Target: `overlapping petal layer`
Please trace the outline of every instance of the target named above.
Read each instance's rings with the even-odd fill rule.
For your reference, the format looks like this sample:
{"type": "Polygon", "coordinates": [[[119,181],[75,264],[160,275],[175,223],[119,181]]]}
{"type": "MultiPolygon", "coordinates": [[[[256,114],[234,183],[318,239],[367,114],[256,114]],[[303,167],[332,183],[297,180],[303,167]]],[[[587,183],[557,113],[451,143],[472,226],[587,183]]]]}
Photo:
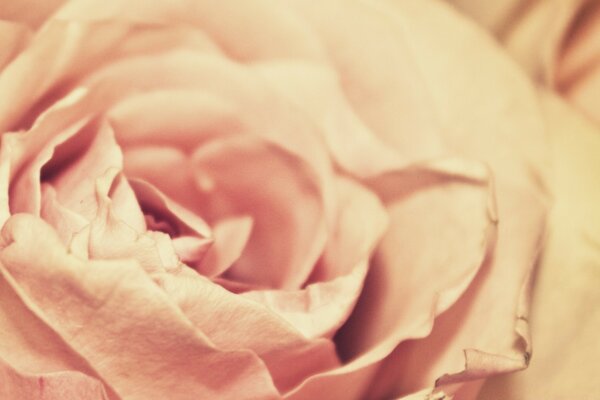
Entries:
{"type": "MultiPolygon", "coordinates": [[[[530,353],[527,320],[528,281],[545,219],[543,127],[532,86],[481,33],[439,3],[340,1],[224,1],[139,2],[76,0],[67,3],[30,38],[19,22],[5,27],[7,48],[0,61],[0,130],[5,132],[0,153],[0,218],[4,223],[0,266],[11,301],[26,311],[27,319],[67,355],[47,357],[33,351],[28,362],[18,362],[11,347],[1,347],[0,357],[8,360],[13,391],[32,384],[28,376],[74,370],[85,374],[81,388],[104,388],[107,398],[188,398],[192,396],[227,398],[354,399],[404,396],[418,400],[446,393],[472,399],[480,385],[465,382],[524,367],[530,353]],[[35,371],[36,361],[48,366],[35,371]]],[[[49,4],[35,17],[20,20],[18,8],[0,11],[35,28],[57,3],[49,4]]],[[[14,313],[4,312],[10,332],[21,332],[14,313]]]]}

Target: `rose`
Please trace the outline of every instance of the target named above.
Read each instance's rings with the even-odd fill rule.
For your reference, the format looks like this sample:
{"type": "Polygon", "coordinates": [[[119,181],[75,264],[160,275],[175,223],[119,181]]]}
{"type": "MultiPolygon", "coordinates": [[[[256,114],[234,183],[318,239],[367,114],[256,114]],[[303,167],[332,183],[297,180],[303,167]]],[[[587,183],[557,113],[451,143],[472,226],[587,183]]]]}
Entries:
{"type": "Polygon", "coordinates": [[[0,79],[2,219],[2,338],[1,351],[4,397],[168,399],[209,398],[430,398],[431,392],[473,398],[485,377],[526,367],[530,356],[527,319],[528,279],[539,247],[546,200],[538,173],[544,167],[544,129],[533,88],[500,51],[464,20],[437,2],[218,2],[135,2],[82,0],[45,8],[5,5],[4,66],[0,79]]]}
{"type": "MultiPolygon", "coordinates": [[[[5,225],[2,264],[7,297],[3,304],[18,304],[37,331],[28,341],[41,340],[52,349],[42,356],[18,340],[27,332],[8,331],[13,344],[2,353],[16,391],[29,373],[37,373],[52,388],[66,380],[74,390],[106,390],[111,397],[218,396],[270,397],[278,395],[270,381],[289,397],[305,397],[318,388],[323,396],[360,396],[370,381],[378,382],[369,395],[400,394],[431,384],[430,375],[451,372],[462,356],[458,350],[471,344],[466,372],[444,376],[439,385],[482,377],[481,364],[496,360],[489,349],[500,354],[528,351],[522,314],[514,336],[514,302],[497,302],[499,288],[515,297],[534,256],[541,213],[537,214],[536,188],[524,171],[535,159],[506,151],[515,127],[528,127],[536,150],[534,107],[527,84],[485,43],[444,10],[431,6],[432,16],[403,4],[384,31],[370,30],[386,19],[377,7],[359,19],[360,37],[370,44],[385,38],[381,49],[360,48],[369,58],[347,60],[356,41],[342,29],[327,30],[320,19],[338,10],[334,4],[313,11],[300,8],[300,20],[320,33],[335,70],[310,49],[311,31],[300,31],[295,49],[293,31],[281,41],[287,46],[260,46],[261,34],[271,29],[283,35],[296,19],[274,3],[262,11],[276,14],[275,26],[266,25],[232,37],[227,23],[209,27],[219,16],[198,12],[192,16],[157,7],[155,15],[137,17],[168,24],[140,26],[127,22],[81,22],[96,13],[91,4],[72,3],[57,14],[4,70],[3,82],[11,98],[2,115],[6,130],[24,129],[27,133],[6,133],[2,149],[8,210],[37,214],[54,226],[55,234],[35,217],[14,216],[5,225]],[[432,48],[454,50],[464,37],[473,40],[490,59],[471,93],[456,97],[458,88],[443,82],[434,62],[419,66],[432,48]],[[441,131],[453,150],[488,162],[497,181],[500,220],[497,243],[487,233],[495,219],[487,203],[490,177],[477,163],[454,159],[418,162],[441,153],[435,134],[441,131]],[[174,169],[191,143],[198,148],[192,158],[202,209],[189,211],[180,181],[188,168],[174,169]],[[391,225],[375,254],[362,298],[352,307],[385,214],[375,195],[384,202],[391,225]],[[511,88],[471,114],[460,115],[495,82],[490,78],[505,79],[511,88]],[[500,123],[491,128],[492,147],[473,134],[489,116],[500,123]],[[253,196],[249,186],[266,174],[280,185],[253,196]],[[426,17],[458,36],[441,46],[426,17]],[[349,312],[353,314],[335,339],[345,365],[333,356],[330,338],[349,312]],[[428,100],[440,107],[440,126],[428,126],[428,100]],[[411,54],[402,43],[404,26],[416,31],[411,54]],[[433,318],[449,308],[460,296],[462,300],[440,317],[432,334],[424,341],[405,342],[429,334],[433,318]],[[282,55],[311,58],[310,65],[272,61],[282,55]],[[431,359],[419,354],[423,343],[444,347],[431,359]],[[203,53],[200,62],[186,52],[165,52],[176,44],[203,53]],[[209,53],[218,48],[247,63],[235,63],[209,53]],[[455,338],[437,344],[447,325],[455,326],[455,338]],[[179,258],[209,277],[222,277],[210,282],[179,262],[179,258]],[[408,365],[398,355],[406,355],[415,372],[392,375],[408,365]],[[479,313],[486,308],[497,320],[483,324],[479,313]],[[214,46],[195,30],[207,29],[219,46],[214,46]],[[379,144],[373,133],[396,146],[396,153],[379,144]],[[265,243],[284,247],[275,256],[264,250],[265,243]],[[51,65],[43,72],[37,67],[49,52],[51,65]],[[319,141],[322,137],[337,169],[333,169],[319,141]],[[174,22],[192,17],[193,30],[174,22]],[[433,99],[425,99],[427,83],[434,85],[433,99]],[[505,105],[524,105],[505,116],[505,105]],[[59,376],[46,375],[57,370],[77,370],[59,376]],[[481,262],[487,248],[494,249],[486,263],[481,262]],[[465,102],[446,105],[444,96],[465,102]],[[125,174],[118,173],[124,149],[125,174]],[[383,64],[381,54],[396,56],[383,64]],[[280,223],[270,227],[272,212],[280,223]],[[125,258],[131,261],[88,261],[125,258]],[[508,233],[517,230],[519,243],[508,233]],[[178,147],[175,152],[156,145],[178,147]],[[32,258],[31,249],[43,256],[32,258]]],[[[343,10],[350,16],[369,9],[359,3],[343,10]]],[[[526,360],[515,359],[497,370],[520,368],[526,360]]],[[[127,6],[114,14],[127,21],[127,6]]]]}
{"type": "Polygon", "coordinates": [[[527,71],[537,80],[561,93],[568,101],[575,105],[596,122],[600,121],[600,111],[598,97],[600,90],[600,71],[597,60],[600,52],[596,38],[600,35],[600,8],[595,0],[567,0],[535,1],[525,8],[520,0],[507,0],[494,3],[493,7],[485,3],[469,0],[453,0],[461,9],[495,33],[511,53],[527,71]]]}

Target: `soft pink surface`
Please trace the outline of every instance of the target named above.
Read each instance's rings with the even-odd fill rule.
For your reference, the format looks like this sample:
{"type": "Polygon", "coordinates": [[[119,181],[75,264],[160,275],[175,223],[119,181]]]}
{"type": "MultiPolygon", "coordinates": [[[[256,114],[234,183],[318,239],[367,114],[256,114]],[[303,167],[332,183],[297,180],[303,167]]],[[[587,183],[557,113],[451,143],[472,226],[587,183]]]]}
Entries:
{"type": "Polygon", "coordinates": [[[6,391],[35,399],[163,399],[215,398],[230,399],[377,399],[402,397],[413,400],[450,395],[472,399],[486,377],[527,367],[531,350],[527,319],[531,270],[539,253],[547,206],[545,169],[548,164],[544,124],[535,88],[491,40],[447,6],[439,2],[336,0],[168,1],[74,0],[22,7],[1,4],[0,10],[0,74],[0,221],[3,225],[0,246],[0,373],[6,376],[6,391]]]}

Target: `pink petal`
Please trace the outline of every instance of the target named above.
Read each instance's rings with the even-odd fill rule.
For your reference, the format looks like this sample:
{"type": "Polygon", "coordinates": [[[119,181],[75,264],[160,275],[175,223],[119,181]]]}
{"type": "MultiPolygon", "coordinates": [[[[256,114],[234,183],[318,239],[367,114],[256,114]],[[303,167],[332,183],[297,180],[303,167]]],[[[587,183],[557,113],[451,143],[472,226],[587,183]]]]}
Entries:
{"type": "Polygon", "coordinates": [[[252,60],[258,58],[304,58],[319,59],[324,57],[319,39],[304,22],[284,5],[275,0],[248,0],[241,4],[234,0],[224,0],[216,4],[210,1],[146,2],[139,0],[124,3],[117,0],[111,0],[100,3],[94,0],[86,0],[67,3],[57,15],[58,18],[80,20],[100,20],[113,19],[150,22],[166,22],[177,25],[191,25],[206,31],[231,57],[243,60],[252,60]]]}
{"type": "Polygon", "coordinates": [[[221,96],[205,92],[200,86],[195,90],[191,88],[179,88],[159,89],[141,94],[133,94],[114,106],[109,112],[108,116],[118,135],[118,141],[126,149],[136,146],[162,145],[179,148],[184,151],[195,146],[210,137],[219,134],[228,134],[248,129],[245,123],[243,115],[247,112],[221,96]]]}
{"type": "Polygon", "coordinates": [[[319,128],[326,141],[334,159],[340,166],[354,175],[362,178],[366,178],[400,166],[407,161],[401,158],[399,153],[384,144],[363,122],[354,112],[344,94],[335,71],[317,64],[294,62],[271,61],[253,65],[271,84],[311,118],[319,128]]]}
{"type": "Polygon", "coordinates": [[[158,274],[154,276],[170,297],[197,328],[201,330],[219,348],[227,351],[248,349],[260,356],[268,368],[279,390],[284,392],[289,390],[313,374],[339,366],[334,344],[329,339],[307,339],[301,333],[263,305],[231,293],[219,286],[188,270],[188,272],[176,275],[158,274]]]}
{"type": "Polygon", "coordinates": [[[543,93],[543,103],[546,119],[551,132],[554,169],[547,172],[555,202],[550,214],[549,234],[536,278],[531,315],[531,326],[533,338],[533,355],[529,368],[522,372],[501,377],[489,381],[484,387],[479,400],[496,400],[514,398],[524,394],[533,399],[539,398],[592,399],[600,390],[600,382],[596,379],[600,354],[600,346],[597,339],[600,326],[600,314],[597,306],[600,301],[600,277],[598,270],[600,263],[599,245],[600,241],[600,208],[600,188],[597,184],[600,167],[600,132],[598,127],[582,116],[557,96],[549,93],[543,93]]]}
{"type": "Polygon", "coordinates": [[[0,6],[0,19],[3,19],[15,22],[23,23],[35,28],[42,24],[53,12],[63,4],[66,0],[25,0],[17,2],[3,2],[0,6]]]}
{"type": "Polygon", "coordinates": [[[422,6],[406,1],[396,2],[388,0],[390,12],[396,12],[401,22],[414,33],[411,37],[412,47],[420,50],[413,54],[429,86],[437,89],[430,93],[440,115],[444,133],[443,139],[449,148],[458,154],[477,160],[486,160],[495,176],[528,186],[542,187],[540,172],[548,165],[547,133],[541,117],[537,94],[531,84],[513,62],[468,21],[443,4],[422,6]],[[502,121],[490,127],[489,121],[502,121]],[[438,24],[440,29],[433,29],[438,24]],[[436,60],[447,60],[442,63],[436,60]]]}
{"type": "Polygon", "coordinates": [[[31,33],[27,27],[21,24],[15,22],[11,22],[1,19],[2,12],[0,9],[0,70],[14,58],[28,43],[31,33]]]}
{"type": "MultiPolygon", "coordinates": [[[[57,228],[64,243],[68,244],[73,234],[81,230],[84,222],[92,220],[98,212],[98,203],[96,189],[97,180],[109,169],[118,170],[122,168],[122,155],[109,126],[96,121],[87,125],[55,147],[49,146],[40,153],[37,161],[29,165],[25,176],[28,180],[18,180],[13,189],[14,197],[26,199],[32,195],[23,184],[28,184],[33,188],[39,187],[39,179],[45,181],[47,188],[44,192],[42,215],[49,217],[49,221],[57,228]]],[[[113,209],[117,216],[134,229],[141,232],[145,227],[144,221],[133,193],[125,180],[119,179],[113,181],[111,179],[106,190],[112,197],[113,209]]],[[[36,132],[32,131],[29,137],[33,139],[36,132]]],[[[40,189],[33,189],[33,195],[40,189]]]]}
{"type": "Polygon", "coordinates": [[[76,92],[59,102],[40,117],[35,125],[28,131],[24,133],[7,133],[2,136],[2,143],[1,162],[9,175],[5,183],[10,194],[9,200],[11,212],[28,212],[35,215],[39,214],[41,201],[40,194],[41,168],[52,158],[55,148],[77,134],[89,121],[89,115],[73,117],[72,109],[76,108],[80,103],[82,92],[76,92]]]}
{"type": "Polygon", "coordinates": [[[62,243],[67,246],[70,244],[75,234],[85,228],[90,223],[87,219],[73,211],[66,208],[58,202],[56,192],[51,185],[46,184],[42,186],[42,206],[40,216],[54,228],[62,243]]]}
{"type": "Polygon", "coordinates": [[[178,229],[181,233],[195,235],[201,238],[210,238],[211,234],[211,229],[204,220],[168,197],[155,187],[146,181],[131,178],[130,183],[140,204],[144,209],[167,215],[169,219],[174,219],[178,229]]]}
{"type": "Polygon", "coordinates": [[[28,127],[38,114],[70,90],[81,77],[105,63],[126,56],[159,52],[176,48],[186,48],[201,52],[215,52],[214,45],[200,32],[183,27],[172,28],[140,26],[122,22],[105,22],[90,24],[74,21],[50,20],[37,34],[26,49],[0,72],[0,131],[28,127]],[[38,67],[43,64],[45,68],[38,67]]]}
{"type": "Polygon", "coordinates": [[[540,246],[546,207],[540,171],[544,169],[546,157],[544,144],[545,134],[536,101],[538,96],[528,83],[492,47],[477,39],[478,33],[441,7],[422,7],[405,1],[400,8],[414,33],[415,46],[422,51],[421,66],[431,84],[437,87],[435,101],[444,105],[443,121],[448,127],[446,141],[464,154],[485,159],[490,165],[496,178],[499,224],[498,241],[494,254],[460,302],[441,317],[429,338],[403,344],[385,366],[386,372],[380,382],[390,382],[387,390],[384,383],[379,384],[383,393],[403,393],[425,387],[441,375],[448,374],[437,382],[441,385],[511,371],[526,366],[529,348],[529,336],[527,330],[527,283],[540,246]],[[432,56],[446,61],[444,66],[430,60],[432,56]],[[499,80],[505,81],[502,91],[496,90],[499,80]],[[485,121],[503,121],[491,128],[485,121]],[[487,97],[486,106],[474,107],[487,97]],[[455,77],[448,81],[449,72],[455,77]],[[401,360],[408,360],[403,368],[401,360]],[[389,369],[397,364],[398,370],[389,369]]]}
{"type": "MultiPolygon", "coordinates": [[[[452,159],[442,163],[420,166],[390,174],[373,183],[384,199],[391,217],[390,228],[377,252],[360,299],[350,319],[336,337],[340,353],[349,361],[343,368],[309,378],[290,398],[299,399],[328,388],[327,395],[333,398],[347,392],[357,398],[376,372],[378,364],[403,340],[427,335],[431,329],[434,317],[452,305],[472,281],[493,241],[491,234],[494,230],[494,214],[490,207],[490,195],[485,178],[485,170],[452,159]],[[345,385],[346,380],[354,382],[351,388],[345,385]]],[[[376,393],[383,386],[377,386],[376,393]]]]}
{"type": "Polygon", "coordinates": [[[122,154],[115,140],[111,128],[107,124],[95,122],[85,127],[74,136],[55,148],[51,159],[47,162],[42,170],[42,180],[53,186],[57,196],[57,201],[67,208],[81,215],[89,221],[97,214],[96,190],[96,179],[103,175],[110,168],[118,170],[122,169],[122,154]]]}
{"type": "Polygon", "coordinates": [[[250,217],[235,217],[222,220],[216,222],[213,229],[213,242],[205,257],[201,261],[196,264],[195,268],[203,275],[210,277],[218,276],[225,272],[233,263],[239,259],[248,243],[251,236],[254,220],[250,217]]]}
{"type": "MultiPolygon", "coordinates": [[[[528,218],[516,217],[505,224],[515,224],[522,237],[520,244],[507,238],[502,239],[502,258],[510,267],[495,266],[493,271],[511,271],[500,278],[496,275],[485,283],[497,290],[504,288],[508,301],[498,301],[498,294],[489,297],[474,289],[466,292],[469,305],[475,292],[484,309],[493,300],[498,319],[479,337],[482,314],[466,315],[470,322],[462,329],[462,322],[453,326],[461,340],[450,341],[439,365],[427,356],[430,348],[424,345],[414,354],[422,358],[424,367],[453,366],[435,376],[420,374],[429,383],[407,380],[410,385],[431,385],[440,374],[464,369],[464,343],[469,342],[475,347],[495,343],[492,347],[500,359],[504,355],[512,357],[517,353],[522,361],[527,346],[525,323],[516,321],[515,312],[523,284],[533,263],[543,222],[544,202],[540,201],[539,172],[547,162],[543,151],[544,129],[536,103],[536,94],[511,63],[466,23],[452,15],[444,6],[433,3],[403,1],[385,7],[390,19],[410,32],[412,55],[430,92],[432,103],[439,114],[445,142],[458,152],[487,162],[502,185],[498,199],[501,219],[508,217],[514,206],[528,218]],[[503,121],[492,125],[488,121],[503,121]],[[493,282],[503,282],[499,287],[493,282]],[[520,345],[511,347],[515,341],[520,345]]],[[[289,398],[302,398],[317,393],[331,393],[331,397],[361,398],[375,371],[373,364],[388,355],[398,342],[393,340],[387,342],[377,335],[391,329],[391,320],[382,318],[381,332],[365,322],[368,334],[358,338],[366,348],[370,342],[379,344],[370,352],[363,353],[343,368],[311,378],[289,398]]],[[[378,389],[373,394],[399,394],[400,388],[394,386],[407,370],[391,369],[398,358],[392,358],[382,371],[383,377],[373,383],[378,389]]],[[[465,266],[465,275],[450,284],[448,292],[442,292],[441,301],[429,304],[443,305],[437,312],[449,307],[467,287],[478,266],[465,266]]],[[[428,335],[436,311],[436,307],[412,322],[413,326],[404,326],[405,337],[428,335]]],[[[439,195],[442,204],[433,208],[442,211],[447,206],[459,206],[451,211],[467,216],[461,221],[478,224],[468,213],[462,214],[460,207],[464,199],[446,204],[439,195]]],[[[475,239],[465,256],[485,255],[485,247],[475,239]]],[[[472,179],[465,180],[458,175],[451,179],[456,187],[474,185],[472,179]]],[[[349,340],[346,350],[355,355],[361,347],[351,346],[349,340]]],[[[422,287],[427,288],[440,277],[434,276],[422,287]]],[[[452,192],[477,194],[476,185],[470,190],[452,192]]],[[[379,58],[379,64],[386,64],[387,58],[379,58]]],[[[485,209],[486,201],[481,200],[481,210],[485,209]]],[[[356,317],[357,333],[360,318],[356,317]]],[[[520,299],[526,304],[526,296],[520,299]]],[[[389,284],[387,279],[380,284],[389,284]]]]}
{"type": "Polygon", "coordinates": [[[426,334],[431,328],[432,318],[450,307],[468,286],[480,267],[489,249],[493,247],[496,218],[494,209],[490,207],[490,192],[486,181],[461,181],[460,177],[450,176],[420,168],[391,175],[376,184],[383,196],[391,218],[390,229],[377,250],[362,297],[349,323],[343,330],[339,339],[343,354],[347,357],[354,357],[368,351],[378,353],[389,351],[400,341],[426,334]]]}
{"type": "Polygon", "coordinates": [[[175,399],[187,399],[191,397],[235,399],[242,397],[273,399],[278,397],[266,368],[255,355],[244,351],[224,351],[216,349],[205,336],[191,326],[189,322],[135,262],[123,261],[101,261],[83,262],[79,259],[68,255],[51,229],[38,219],[24,214],[10,219],[3,229],[4,248],[0,254],[2,272],[10,277],[19,295],[28,306],[85,358],[112,385],[119,396],[132,399],[166,398],[175,399]],[[42,257],[34,256],[30,250],[33,246],[42,257]]]}
{"type": "Polygon", "coordinates": [[[94,379],[79,372],[69,371],[35,375],[24,374],[16,370],[9,365],[5,363],[0,359],[0,381],[3,383],[0,387],[0,396],[5,399],[50,400],[107,400],[108,398],[101,382],[94,379]]]}
{"type": "Polygon", "coordinates": [[[109,172],[97,180],[96,184],[99,188],[96,192],[96,198],[98,202],[97,214],[86,227],[75,234],[70,244],[70,250],[81,257],[93,259],[125,259],[130,258],[134,259],[147,271],[167,270],[180,268],[180,263],[169,236],[161,232],[147,231],[138,231],[124,221],[118,216],[112,201],[100,188],[104,183],[113,181],[114,175],[109,172]]]}
{"type": "Polygon", "coordinates": [[[86,80],[85,85],[93,88],[93,92],[106,90],[110,87],[109,99],[104,99],[104,110],[110,103],[141,91],[147,99],[131,99],[131,103],[116,107],[116,120],[124,129],[123,133],[117,132],[117,137],[127,137],[127,128],[133,128],[132,136],[140,138],[144,133],[149,135],[150,144],[156,141],[154,128],[148,129],[144,124],[136,123],[134,119],[153,112],[152,122],[161,126],[174,126],[175,145],[189,143],[192,127],[205,135],[198,135],[199,141],[206,139],[206,133],[249,133],[271,142],[308,161],[323,182],[330,179],[330,164],[326,150],[313,124],[302,115],[290,101],[261,80],[256,72],[217,56],[183,51],[178,51],[159,56],[137,57],[114,63],[108,67],[97,71],[86,80]],[[182,108],[182,122],[177,116],[179,111],[169,114],[162,113],[164,105],[169,99],[182,108]],[[209,109],[198,110],[208,103],[209,109]],[[222,128],[234,130],[231,132],[223,132],[222,128]],[[226,125],[217,125],[225,119],[226,125]],[[158,92],[148,97],[148,92],[158,92]]]}
{"type": "MultiPolygon", "coordinates": [[[[136,146],[124,151],[125,174],[134,182],[141,181],[148,182],[173,203],[178,204],[206,221],[205,217],[199,214],[200,210],[194,182],[193,166],[189,156],[182,151],[170,146],[136,146]]],[[[143,201],[145,201],[145,195],[141,195],[143,201]]]]}
{"type": "MultiPolygon", "coordinates": [[[[58,334],[45,324],[44,320],[39,318],[32,310],[27,303],[20,298],[20,292],[14,288],[12,279],[1,271],[0,276],[0,329],[2,340],[0,340],[0,369],[14,369],[29,374],[42,376],[51,376],[62,371],[78,371],[93,379],[101,379],[85,359],[79,354],[58,334]]],[[[117,398],[110,386],[105,386],[112,398],[117,398]]],[[[7,385],[3,384],[0,388],[0,392],[7,389],[7,385]]],[[[11,399],[21,397],[9,397],[3,396],[3,398],[11,399]]]]}
{"type": "Polygon", "coordinates": [[[404,159],[411,161],[439,155],[442,150],[437,111],[431,101],[431,88],[426,85],[418,65],[414,62],[416,50],[411,47],[410,38],[388,13],[377,4],[355,1],[337,1],[313,2],[292,0],[288,2],[299,11],[319,34],[324,42],[335,69],[339,72],[342,86],[347,97],[362,120],[385,142],[394,146],[404,159]]]}
{"type": "Polygon", "coordinates": [[[258,141],[247,136],[237,136],[219,138],[198,147],[193,156],[194,169],[200,190],[206,192],[196,200],[205,208],[202,214],[215,221],[226,217],[238,215],[250,215],[253,219],[253,231],[241,258],[226,272],[227,277],[246,282],[275,287],[291,288],[298,287],[307,279],[324,246],[326,230],[322,198],[318,182],[309,167],[301,160],[268,143],[258,141]]]}
{"type": "Polygon", "coordinates": [[[384,233],[388,220],[384,209],[377,198],[363,187],[345,178],[338,178],[336,182],[339,207],[337,220],[319,264],[311,277],[312,282],[301,290],[256,290],[244,292],[240,295],[263,304],[289,322],[308,338],[331,337],[346,320],[352,311],[362,289],[370,258],[374,248],[384,233]]]}

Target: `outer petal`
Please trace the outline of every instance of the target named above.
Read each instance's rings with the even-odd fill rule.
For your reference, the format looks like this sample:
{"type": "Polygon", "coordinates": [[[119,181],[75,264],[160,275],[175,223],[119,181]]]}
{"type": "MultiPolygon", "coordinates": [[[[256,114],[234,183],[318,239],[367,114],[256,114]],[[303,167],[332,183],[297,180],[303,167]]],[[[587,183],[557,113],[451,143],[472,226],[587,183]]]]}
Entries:
{"type": "MultiPolygon", "coordinates": [[[[539,170],[546,165],[547,159],[543,150],[544,130],[535,91],[509,60],[501,55],[490,41],[465,20],[456,16],[446,6],[433,2],[391,1],[387,15],[410,32],[412,53],[440,118],[446,145],[460,154],[485,161],[493,172],[498,193],[499,235],[498,249],[477,277],[475,285],[465,293],[463,300],[447,312],[454,310],[465,318],[459,322],[456,314],[448,314],[447,323],[439,323],[438,339],[418,345],[419,341],[409,342],[403,347],[418,348],[414,353],[424,369],[418,374],[410,369],[410,364],[402,364],[403,356],[391,357],[380,371],[381,375],[374,384],[377,388],[375,394],[387,395],[402,394],[431,385],[442,374],[463,371],[465,361],[464,348],[473,347],[499,355],[472,359],[485,360],[485,364],[469,364],[473,369],[449,380],[480,378],[481,372],[494,373],[523,367],[528,346],[526,324],[518,319],[526,299],[523,289],[539,247],[539,238],[543,228],[545,203],[542,199],[539,170]],[[429,344],[436,340],[447,345],[446,349],[431,353],[429,344]],[[498,318],[484,324],[482,317],[487,315],[491,303],[498,318]],[[444,332],[452,331],[452,340],[445,340],[444,332]],[[504,356],[515,359],[505,364],[500,362],[504,356]],[[497,301],[500,291],[506,301],[497,301]],[[476,312],[470,307],[478,303],[476,312]],[[519,232],[517,240],[512,232],[519,232]],[[408,378],[418,376],[421,381],[408,378]]],[[[314,378],[295,394],[299,398],[309,396],[325,386],[332,389],[333,396],[361,397],[361,387],[372,372],[366,366],[375,359],[364,356],[357,359],[363,361],[364,374],[351,371],[352,362],[344,369],[314,378]],[[352,385],[343,384],[342,374],[351,374],[352,385]]],[[[379,357],[385,357],[387,353],[383,349],[379,357]]],[[[429,331],[424,328],[420,335],[426,335],[429,331]]],[[[439,383],[449,382],[448,376],[439,383]]],[[[465,217],[464,222],[476,222],[465,217]]],[[[389,341],[386,346],[396,346],[389,341]]]]}
{"type": "Polygon", "coordinates": [[[0,380],[2,384],[0,387],[0,397],[7,399],[40,400],[107,400],[108,398],[101,382],[79,372],[68,371],[49,374],[30,375],[21,373],[7,365],[0,358],[0,380]]]}
{"type": "Polygon", "coordinates": [[[220,45],[232,58],[251,61],[255,59],[274,58],[293,58],[324,59],[320,40],[300,18],[277,0],[248,0],[242,3],[235,0],[223,0],[218,3],[208,0],[184,0],[147,2],[143,0],[126,1],[110,0],[99,2],[95,0],[76,0],[68,3],[57,13],[56,18],[74,20],[120,20],[189,25],[203,30],[220,45]]]}
{"type": "MultiPolygon", "coordinates": [[[[6,277],[0,275],[0,358],[3,372],[9,375],[19,383],[25,381],[25,386],[32,386],[26,383],[32,381],[26,375],[36,375],[42,380],[62,371],[78,371],[83,376],[88,376],[91,380],[95,379],[102,380],[90,364],[67,343],[63,338],[50,328],[23,302],[18,293],[6,277]]],[[[111,400],[119,398],[109,385],[104,382],[111,400]]],[[[11,390],[11,385],[2,384],[0,390],[11,390]]],[[[11,399],[20,397],[3,396],[3,398],[11,399]]],[[[87,387],[91,386],[83,384],[87,387]]]]}
{"type": "Polygon", "coordinates": [[[428,335],[434,317],[452,305],[468,286],[484,260],[489,246],[493,245],[494,214],[484,170],[473,168],[480,173],[472,175],[472,170],[462,168],[464,163],[447,163],[420,165],[404,171],[396,171],[372,183],[384,198],[392,219],[389,230],[378,250],[357,306],[350,319],[337,336],[341,354],[348,362],[344,367],[313,377],[288,397],[292,399],[307,399],[319,393],[332,399],[343,397],[351,399],[363,398],[373,392],[382,395],[392,394],[381,390],[386,387],[378,381],[368,393],[367,387],[381,360],[386,358],[402,340],[428,335]]]}
{"type": "Polygon", "coordinates": [[[412,32],[411,39],[412,48],[416,49],[414,57],[431,92],[431,99],[440,116],[444,143],[453,151],[461,155],[484,162],[489,165],[498,182],[507,181],[543,189],[540,172],[549,162],[546,146],[546,132],[539,106],[539,100],[533,86],[527,78],[488,36],[468,20],[460,16],[445,4],[437,1],[417,3],[406,0],[387,0],[387,4],[397,12],[390,14],[397,17],[397,22],[412,32]],[[490,121],[499,121],[493,125],[490,121]]]}
{"type": "MultiPolygon", "coordinates": [[[[469,290],[458,303],[439,319],[432,334],[426,340],[404,343],[381,371],[398,393],[419,389],[428,384],[420,379],[431,381],[444,374],[436,383],[444,385],[482,377],[525,367],[529,356],[529,337],[527,329],[527,283],[539,249],[544,226],[546,205],[540,172],[547,163],[544,129],[535,91],[514,66],[499,54],[494,47],[465,21],[452,14],[442,5],[426,7],[410,1],[395,2],[403,20],[414,33],[414,45],[421,50],[417,58],[427,80],[434,87],[433,96],[442,116],[446,142],[460,153],[486,160],[494,174],[498,208],[498,241],[494,252],[469,290]],[[400,380],[394,379],[400,371],[405,371],[409,365],[415,365],[400,380]],[[391,365],[400,366],[395,375],[391,365]],[[432,61],[438,58],[446,62],[442,64],[432,61]],[[491,126],[485,121],[501,121],[491,126]],[[499,81],[506,83],[497,91],[499,81]],[[413,355],[411,364],[408,353],[413,355]]],[[[459,389],[459,385],[447,390],[450,394],[459,389]]]]}
{"type": "Polygon", "coordinates": [[[0,72],[0,132],[17,129],[28,128],[40,112],[72,89],[71,85],[84,75],[115,59],[136,54],[144,54],[155,53],[176,48],[185,48],[200,52],[216,52],[215,47],[201,32],[183,27],[163,27],[140,25],[115,21],[85,24],[79,21],[68,21],[52,20],[31,39],[30,44],[0,72]],[[42,64],[46,68],[38,68],[42,64]]]}
{"type": "MultiPolygon", "coordinates": [[[[423,328],[431,325],[432,309],[435,316],[453,304],[471,282],[487,254],[494,244],[495,225],[497,220],[492,191],[484,170],[480,170],[470,183],[465,176],[452,176],[448,171],[438,172],[428,165],[390,174],[379,179],[373,184],[384,200],[391,219],[390,228],[376,251],[367,282],[357,309],[339,337],[342,352],[347,358],[359,355],[366,350],[418,335],[423,328]]],[[[465,173],[459,169],[456,173],[465,173]]]]}
{"type": "Polygon", "coordinates": [[[26,0],[22,1],[5,1],[0,4],[0,19],[4,19],[29,25],[33,28],[35,28],[43,24],[48,17],[66,1],[64,0],[26,0]]]}
{"type": "Polygon", "coordinates": [[[260,360],[249,352],[217,350],[206,337],[192,327],[187,320],[137,264],[130,262],[83,262],[68,255],[51,228],[35,217],[19,215],[10,219],[3,229],[3,248],[0,254],[1,271],[27,306],[90,362],[102,377],[112,385],[120,396],[132,399],[164,398],[187,399],[196,397],[234,399],[242,398],[273,399],[278,397],[268,373],[260,360]],[[38,257],[31,252],[31,248],[37,248],[38,257]]]}
{"type": "Polygon", "coordinates": [[[30,34],[30,31],[24,26],[18,23],[0,20],[0,70],[16,56],[28,42],[30,34]]]}
{"type": "Polygon", "coordinates": [[[356,183],[346,178],[338,178],[336,182],[338,209],[336,223],[330,234],[326,248],[311,277],[310,283],[300,290],[263,290],[243,292],[241,296],[260,302],[292,324],[306,336],[311,338],[331,337],[346,320],[351,313],[361,292],[371,256],[388,225],[388,217],[383,206],[375,195],[356,183]]]}
{"type": "Polygon", "coordinates": [[[191,323],[203,332],[220,349],[228,351],[239,350],[250,350],[261,357],[273,377],[274,382],[281,392],[287,392],[307,377],[319,372],[339,366],[339,361],[335,351],[335,346],[330,340],[322,338],[313,339],[304,337],[301,332],[279,317],[265,306],[232,293],[190,270],[185,270],[176,275],[158,274],[152,275],[187,317],[191,323]]]}
{"type": "Polygon", "coordinates": [[[340,79],[335,70],[316,64],[293,62],[272,61],[259,63],[253,65],[267,81],[286,96],[313,120],[321,132],[336,163],[343,169],[360,178],[368,178],[407,163],[411,158],[401,158],[399,152],[385,144],[364,123],[354,111],[346,98],[341,85],[340,79]]]}
{"type": "Polygon", "coordinates": [[[555,95],[544,93],[544,110],[552,135],[553,154],[555,163],[553,173],[548,171],[552,189],[556,201],[551,213],[549,235],[535,285],[532,314],[532,332],[534,340],[534,352],[530,366],[526,371],[490,381],[484,388],[479,398],[483,400],[499,400],[513,398],[531,400],[543,398],[594,399],[600,391],[600,382],[596,379],[600,356],[600,344],[597,338],[600,327],[600,313],[597,306],[600,301],[600,209],[600,188],[597,183],[600,176],[600,136],[597,128],[580,116],[555,95]]]}

